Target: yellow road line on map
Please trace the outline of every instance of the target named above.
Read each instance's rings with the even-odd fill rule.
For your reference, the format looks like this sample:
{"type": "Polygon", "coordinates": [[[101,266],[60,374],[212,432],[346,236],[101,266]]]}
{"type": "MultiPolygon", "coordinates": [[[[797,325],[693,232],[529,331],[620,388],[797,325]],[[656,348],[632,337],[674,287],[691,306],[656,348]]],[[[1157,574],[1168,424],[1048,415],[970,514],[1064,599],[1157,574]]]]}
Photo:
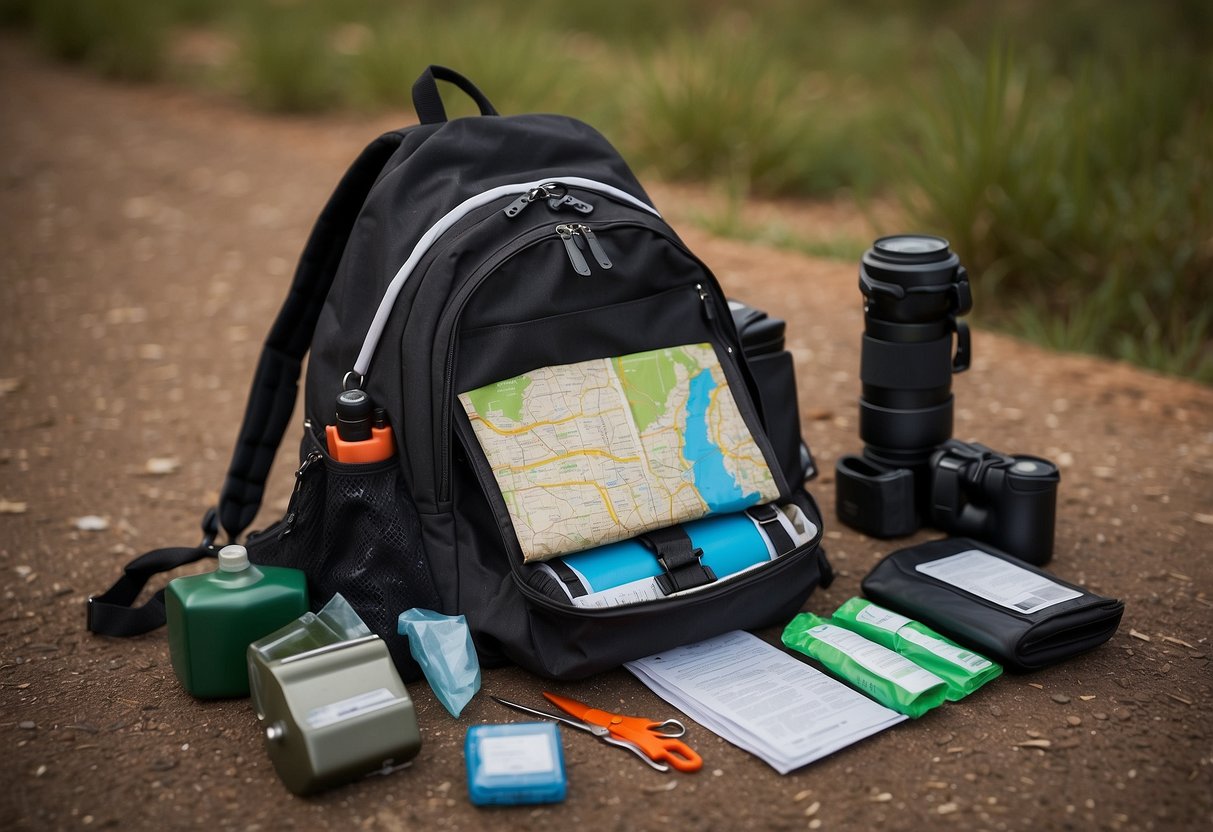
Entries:
{"type": "MultiPolygon", "coordinates": [[[[716,418],[714,423],[710,422],[716,445],[723,455],[737,460],[746,461],[762,467],[767,467],[767,462],[748,455],[734,453],[727,448],[722,440],[722,431],[723,413],[717,406],[717,394],[721,389],[728,390],[727,384],[714,388],[711,394],[708,409],[708,414],[714,414],[716,418]]],[[[756,447],[756,443],[751,435],[751,444],[756,447]]],[[[705,413],[705,421],[709,418],[705,413]]]]}
{"type": "Polygon", "coordinates": [[[577,413],[561,419],[539,421],[528,424],[518,428],[511,429],[499,428],[486,418],[478,414],[469,416],[469,421],[479,421],[486,427],[497,434],[505,436],[522,434],[543,426],[562,424],[582,418],[593,418],[598,417],[621,410],[621,408],[612,408],[596,413],[577,413]]]}
{"type": "Polygon", "coordinates": [[[617,516],[611,503],[606,489],[596,482],[588,481],[571,481],[547,484],[540,484],[512,490],[516,492],[539,489],[547,490],[564,487],[585,486],[593,487],[598,491],[606,509],[616,525],[622,527],[622,523],[617,516]]]}
{"type": "Polygon", "coordinates": [[[575,456],[582,456],[582,455],[603,457],[617,462],[624,463],[638,462],[640,457],[618,457],[599,449],[585,449],[572,451],[543,460],[519,466],[504,465],[493,469],[494,472],[503,471],[519,472],[547,465],[575,456]]]}
{"type": "Polygon", "coordinates": [[[690,488],[694,491],[698,502],[702,505],[704,509],[708,508],[707,504],[692,483],[683,483],[669,495],[669,506],[668,517],[675,517],[674,502],[676,497],[682,490],[690,488]]]}

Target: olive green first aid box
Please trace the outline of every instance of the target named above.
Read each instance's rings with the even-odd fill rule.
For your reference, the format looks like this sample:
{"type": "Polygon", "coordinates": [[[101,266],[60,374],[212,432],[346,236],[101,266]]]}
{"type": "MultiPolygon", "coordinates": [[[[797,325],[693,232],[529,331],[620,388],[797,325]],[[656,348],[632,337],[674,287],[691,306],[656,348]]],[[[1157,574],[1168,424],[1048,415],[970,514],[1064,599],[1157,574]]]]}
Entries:
{"type": "Polygon", "coordinates": [[[418,753],[421,743],[414,705],[393,664],[385,643],[375,634],[346,639],[330,630],[322,619],[309,613],[249,647],[246,655],[254,710],[264,729],[266,750],[283,784],[295,794],[309,794],[377,772],[387,773],[410,761],[418,753]]]}

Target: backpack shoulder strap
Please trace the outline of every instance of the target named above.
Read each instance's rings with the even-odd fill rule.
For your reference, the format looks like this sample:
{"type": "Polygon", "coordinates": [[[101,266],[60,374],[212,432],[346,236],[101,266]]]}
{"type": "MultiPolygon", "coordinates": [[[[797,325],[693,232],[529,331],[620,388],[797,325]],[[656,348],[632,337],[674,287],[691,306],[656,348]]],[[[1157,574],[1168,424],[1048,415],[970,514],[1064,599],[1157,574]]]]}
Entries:
{"type": "Polygon", "coordinates": [[[303,359],[310,347],[315,327],[357,217],[375,182],[403,140],[402,132],[389,132],[371,143],[350,166],[317,219],[304,249],[287,296],[266,339],[252,383],[242,425],[217,508],[209,510],[203,521],[204,540],[198,546],[152,550],[129,563],[118,581],[105,592],[88,600],[88,629],[97,634],[132,637],[165,624],[163,589],[138,609],[131,606],[152,576],[218,553],[214,543],[220,524],[233,541],[253,522],[260,507],[271,466],[294,408],[303,359]]]}
{"type": "Polygon", "coordinates": [[[404,138],[401,132],[386,133],[366,148],[345,174],[317,220],[301,256],[290,290],[268,335],[252,382],[244,417],[219,501],[218,519],[233,541],[252,523],[260,507],[269,472],[296,403],[302,361],[310,347],[315,327],[357,217],[374,183],[404,138]]]}

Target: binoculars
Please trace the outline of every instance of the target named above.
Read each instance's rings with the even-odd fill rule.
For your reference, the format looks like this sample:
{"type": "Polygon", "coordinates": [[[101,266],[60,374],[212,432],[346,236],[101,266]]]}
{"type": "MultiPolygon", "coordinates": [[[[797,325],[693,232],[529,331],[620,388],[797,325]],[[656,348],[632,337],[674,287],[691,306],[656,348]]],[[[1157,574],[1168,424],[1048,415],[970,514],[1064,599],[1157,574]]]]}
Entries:
{"type": "Polygon", "coordinates": [[[865,299],[862,350],[859,432],[864,444],[862,455],[844,455],[836,464],[837,514],[844,523],[874,537],[910,535],[925,523],[950,534],[977,538],[1027,562],[1043,566],[1052,556],[1058,474],[1055,464],[1041,457],[1002,454],[983,445],[953,440],[952,375],[967,370],[971,359],[970,330],[959,318],[971,310],[972,300],[967,273],[945,239],[923,235],[900,235],[879,238],[860,260],[859,287],[865,299]]]}

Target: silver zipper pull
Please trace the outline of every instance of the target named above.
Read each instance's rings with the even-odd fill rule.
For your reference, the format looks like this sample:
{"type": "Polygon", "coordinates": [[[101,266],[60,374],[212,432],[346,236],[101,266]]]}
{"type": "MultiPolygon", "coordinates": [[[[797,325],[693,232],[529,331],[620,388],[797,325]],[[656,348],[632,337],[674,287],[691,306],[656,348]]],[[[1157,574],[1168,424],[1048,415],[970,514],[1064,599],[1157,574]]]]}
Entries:
{"type": "Polygon", "coordinates": [[[552,197],[547,200],[549,208],[554,211],[562,210],[567,207],[582,214],[589,214],[593,212],[595,206],[566,193],[563,197],[552,197]]]}
{"type": "Polygon", "coordinates": [[[574,270],[580,275],[587,276],[591,274],[587,261],[573,238],[578,232],[577,225],[561,224],[555,228],[563,243],[574,270]]]}
{"type": "Polygon", "coordinates": [[[591,252],[601,267],[605,270],[611,269],[613,265],[592,229],[584,224],[577,224],[576,229],[583,235],[589,246],[591,252]]]}
{"type": "Polygon", "coordinates": [[[531,194],[534,194],[536,189],[535,189],[521,195],[505,208],[503,212],[507,218],[514,218],[526,208],[534,198],[531,194]]]}
{"type": "Polygon", "coordinates": [[[563,198],[567,191],[566,187],[556,182],[548,182],[535,187],[520,196],[504,209],[503,212],[507,218],[515,218],[531,203],[540,199],[563,198]]]}

